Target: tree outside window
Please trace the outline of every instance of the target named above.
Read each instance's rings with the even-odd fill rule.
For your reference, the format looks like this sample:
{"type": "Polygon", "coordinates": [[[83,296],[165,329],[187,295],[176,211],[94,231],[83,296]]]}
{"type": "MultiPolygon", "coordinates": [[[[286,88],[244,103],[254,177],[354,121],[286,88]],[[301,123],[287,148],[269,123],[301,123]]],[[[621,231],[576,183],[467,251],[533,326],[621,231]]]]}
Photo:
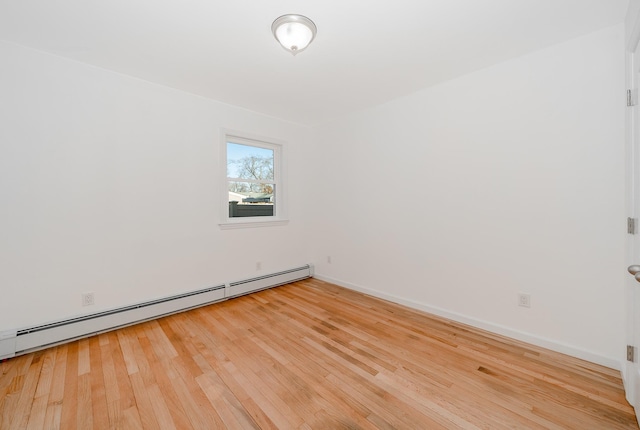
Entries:
{"type": "Polygon", "coordinates": [[[250,143],[240,139],[228,139],[226,145],[227,171],[227,185],[229,196],[229,218],[244,217],[262,217],[275,215],[275,209],[277,186],[277,174],[279,146],[262,142],[250,143]]]}

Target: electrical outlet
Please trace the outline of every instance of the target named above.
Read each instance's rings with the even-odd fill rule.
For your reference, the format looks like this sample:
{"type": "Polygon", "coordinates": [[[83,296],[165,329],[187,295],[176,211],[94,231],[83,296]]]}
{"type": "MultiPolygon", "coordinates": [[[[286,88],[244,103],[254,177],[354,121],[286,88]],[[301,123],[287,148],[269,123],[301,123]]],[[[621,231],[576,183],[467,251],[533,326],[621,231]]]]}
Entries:
{"type": "Polygon", "coordinates": [[[85,292],[87,293],[82,293],[81,297],[82,299],[82,306],[87,306],[94,305],[95,303],[95,297],[94,292],[85,292]]]}
{"type": "Polygon", "coordinates": [[[258,271],[262,269],[262,263],[260,262],[256,262],[256,270],[258,271]]]}
{"type": "Polygon", "coordinates": [[[531,298],[530,294],[523,293],[519,293],[518,296],[518,306],[530,308],[531,306],[531,298]]]}

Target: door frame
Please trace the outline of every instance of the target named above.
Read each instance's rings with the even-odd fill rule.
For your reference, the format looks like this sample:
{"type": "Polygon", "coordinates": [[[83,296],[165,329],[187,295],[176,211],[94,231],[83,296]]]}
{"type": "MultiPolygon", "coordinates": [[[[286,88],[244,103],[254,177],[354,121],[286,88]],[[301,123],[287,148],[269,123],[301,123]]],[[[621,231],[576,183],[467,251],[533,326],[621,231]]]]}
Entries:
{"type": "MultiPolygon", "coordinates": [[[[637,152],[640,148],[640,142],[635,141],[640,135],[637,130],[640,125],[638,106],[633,106],[626,109],[625,128],[625,139],[626,169],[625,176],[626,212],[630,218],[637,218],[640,214],[638,214],[636,208],[640,206],[638,200],[640,196],[636,196],[640,191],[636,182],[640,179],[640,163],[636,162],[637,152]]],[[[625,22],[625,82],[627,90],[638,91],[640,84],[639,72],[640,58],[636,58],[635,53],[640,43],[640,0],[630,0],[625,22]]],[[[628,278],[625,286],[626,308],[626,330],[625,337],[628,345],[633,345],[636,352],[639,346],[635,340],[640,338],[640,327],[636,328],[635,323],[639,316],[640,308],[635,304],[640,302],[640,291],[636,281],[628,278]]],[[[627,401],[634,406],[640,402],[640,375],[638,371],[638,357],[634,357],[636,362],[624,361],[621,367],[621,372],[627,401]]],[[[638,250],[634,241],[639,240],[633,235],[627,235],[626,248],[626,261],[628,265],[638,264],[638,250]]],[[[640,421],[640,409],[636,409],[636,414],[640,421]]]]}

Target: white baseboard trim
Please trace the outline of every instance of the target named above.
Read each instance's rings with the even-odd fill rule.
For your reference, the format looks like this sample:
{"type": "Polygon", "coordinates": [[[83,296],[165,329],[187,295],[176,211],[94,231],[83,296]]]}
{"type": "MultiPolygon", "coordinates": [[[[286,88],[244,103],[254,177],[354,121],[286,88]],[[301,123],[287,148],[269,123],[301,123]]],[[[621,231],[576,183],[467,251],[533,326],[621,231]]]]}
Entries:
{"type": "Polygon", "coordinates": [[[346,282],[316,273],[313,277],[323,281],[402,305],[484,330],[551,350],[620,371],[622,370],[622,363],[618,360],[567,344],[504,326],[443,309],[420,302],[411,300],[346,282]]]}

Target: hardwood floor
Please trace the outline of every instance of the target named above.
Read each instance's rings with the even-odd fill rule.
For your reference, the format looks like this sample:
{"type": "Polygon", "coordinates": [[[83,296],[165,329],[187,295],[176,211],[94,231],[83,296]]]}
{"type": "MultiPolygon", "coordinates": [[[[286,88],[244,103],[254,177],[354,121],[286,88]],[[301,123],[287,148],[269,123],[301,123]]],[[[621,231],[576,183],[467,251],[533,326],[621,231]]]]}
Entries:
{"type": "Polygon", "coordinates": [[[625,400],[619,372],[533,346],[494,335],[315,280],[310,279],[4,361],[0,366],[0,429],[8,429],[288,429],[616,429],[639,428],[632,409],[625,400]]]}

